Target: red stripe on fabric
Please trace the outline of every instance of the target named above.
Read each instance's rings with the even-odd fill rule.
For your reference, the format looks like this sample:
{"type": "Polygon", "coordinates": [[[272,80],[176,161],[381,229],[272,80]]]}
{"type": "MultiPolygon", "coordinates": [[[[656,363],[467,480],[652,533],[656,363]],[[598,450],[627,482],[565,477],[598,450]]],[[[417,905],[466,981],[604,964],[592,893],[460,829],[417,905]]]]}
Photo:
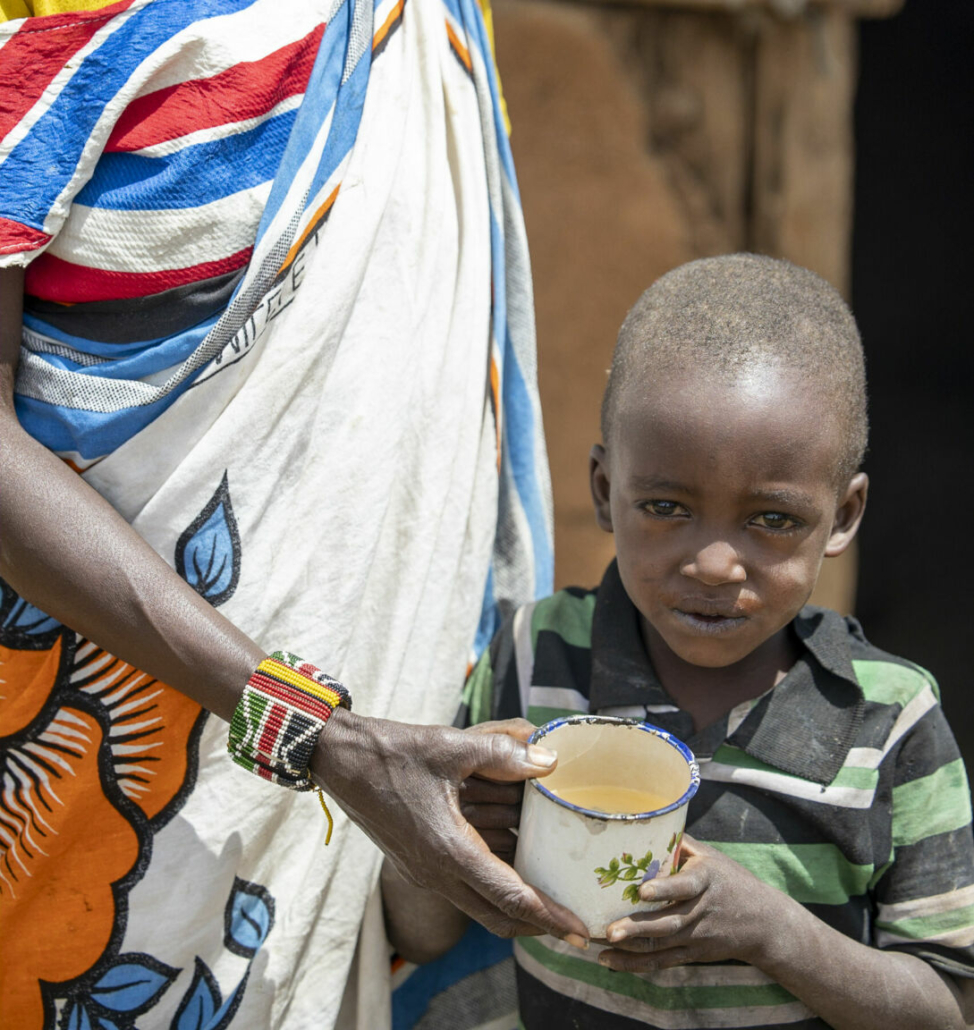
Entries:
{"type": "Polygon", "coordinates": [[[268,755],[274,755],[274,746],[280,733],[287,710],[284,706],[273,704],[268,710],[263,732],[259,741],[256,746],[256,750],[260,753],[268,755]]]}
{"type": "Polygon", "coordinates": [[[28,266],[25,279],[25,292],[37,298],[62,303],[75,303],[100,300],[128,299],[156,294],[166,290],[204,280],[246,266],[252,254],[252,248],[246,248],[231,256],[185,268],[143,273],[108,271],[75,264],[46,253],[28,266]]]}
{"type": "Polygon", "coordinates": [[[329,718],[332,708],[324,702],[300,691],[288,685],[259,673],[255,673],[251,678],[250,682],[259,687],[261,691],[269,696],[285,702],[302,711],[324,722],[329,718]]]}
{"type": "Polygon", "coordinates": [[[287,98],[304,92],[312,70],[324,29],[323,23],[302,39],[279,49],[258,61],[241,63],[211,77],[186,81],[133,100],[119,118],[106,145],[106,152],[131,151],[180,137],[196,131],[263,115],[287,98]]]}
{"type": "Polygon", "coordinates": [[[35,250],[47,244],[54,237],[50,235],[16,221],[0,216],[0,253],[17,253],[35,250]]]}
{"type": "Polygon", "coordinates": [[[101,10],[26,19],[23,27],[4,44],[0,58],[3,82],[17,85],[0,90],[0,141],[4,138],[35,104],[58,73],[74,54],[83,48],[106,22],[129,7],[134,0],[122,0],[101,10]]]}

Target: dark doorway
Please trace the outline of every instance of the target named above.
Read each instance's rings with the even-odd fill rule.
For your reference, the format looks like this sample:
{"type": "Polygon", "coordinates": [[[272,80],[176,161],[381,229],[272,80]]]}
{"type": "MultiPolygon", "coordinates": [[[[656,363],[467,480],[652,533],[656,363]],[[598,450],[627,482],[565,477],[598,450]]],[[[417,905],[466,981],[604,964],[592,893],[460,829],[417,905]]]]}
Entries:
{"type": "Polygon", "coordinates": [[[974,604],[974,478],[972,474],[972,343],[974,327],[974,7],[968,0],[909,0],[901,14],[891,20],[862,23],[860,83],[856,108],[857,165],[853,265],[853,305],[865,340],[871,389],[872,439],[866,467],[872,478],[871,505],[862,531],[860,587],[857,611],[872,642],[927,667],[940,681],[945,707],[970,769],[974,773],[974,696],[969,688],[974,604]]]}

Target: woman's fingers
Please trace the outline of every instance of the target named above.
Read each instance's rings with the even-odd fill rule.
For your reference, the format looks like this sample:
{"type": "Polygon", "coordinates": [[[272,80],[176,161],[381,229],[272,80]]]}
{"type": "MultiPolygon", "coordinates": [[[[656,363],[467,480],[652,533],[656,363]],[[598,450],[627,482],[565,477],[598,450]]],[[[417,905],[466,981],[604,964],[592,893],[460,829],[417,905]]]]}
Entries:
{"type": "Polygon", "coordinates": [[[484,829],[479,831],[482,837],[492,853],[503,860],[509,865],[513,864],[517,843],[517,838],[510,830],[498,829],[484,829]]]}
{"type": "Polygon", "coordinates": [[[315,779],[416,884],[439,891],[494,932],[509,935],[536,930],[564,938],[586,939],[587,929],[574,913],[525,883],[509,865],[493,854],[479,833],[460,813],[459,785],[472,775],[509,783],[552,771],[557,758],[550,750],[532,748],[504,732],[466,733],[448,727],[416,726],[360,717],[343,709],[337,709],[316,751],[313,767],[315,779]]]}
{"type": "Polygon", "coordinates": [[[588,930],[575,914],[540,891],[523,882],[514,870],[500,859],[461,837],[456,840],[461,847],[451,849],[451,858],[462,872],[462,882],[456,882],[441,891],[458,906],[499,936],[512,936],[543,932],[562,938],[578,946],[587,945],[588,930]],[[471,890],[481,897],[479,902],[472,897],[471,890]]]}
{"type": "Polygon", "coordinates": [[[461,813],[470,824],[479,830],[492,829],[510,829],[518,826],[520,818],[520,806],[488,805],[467,805],[461,800],[461,813]]]}
{"type": "MultiPolygon", "coordinates": [[[[553,771],[557,763],[557,756],[555,752],[541,745],[527,744],[524,740],[508,734],[496,727],[506,725],[494,723],[492,731],[479,733],[466,733],[465,747],[456,749],[454,756],[462,762],[461,780],[475,775],[479,778],[508,783],[522,781],[529,778],[546,776],[553,771]]],[[[524,720],[512,720],[519,725],[524,720]]]]}
{"type": "Polygon", "coordinates": [[[523,783],[499,783],[472,776],[464,780],[460,787],[460,796],[461,804],[491,804],[513,806],[519,806],[523,793],[523,783]]]}
{"type": "Polygon", "coordinates": [[[531,735],[537,728],[534,724],[523,718],[484,722],[463,731],[470,734],[497,733],[505,734],[526,742],[531,735]]]}

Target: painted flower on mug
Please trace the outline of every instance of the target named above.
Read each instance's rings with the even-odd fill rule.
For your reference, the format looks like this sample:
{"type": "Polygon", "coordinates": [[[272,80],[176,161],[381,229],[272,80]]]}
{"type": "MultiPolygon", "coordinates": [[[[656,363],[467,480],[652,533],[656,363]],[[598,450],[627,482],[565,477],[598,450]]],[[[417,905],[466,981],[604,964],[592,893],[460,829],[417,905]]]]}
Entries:
{"type": "Polygon", "coordinates": [[[635,860],[631,854],[625,852],[618,858],[612,858],[607,867],[597,867],[594,871],[597,877],[600,888],[605,889],[620,881],[626,882],[622,898],[636,905],[640,900],[638,892],[640,884],[657,876],[660,870],[661,862],[653,857],[651,849],[642,858],[635,860]]]}
{"type": "Polygon", "coordinates": [[[657,877],[660,870],[660,861],[657,859],[653,859],[647,868],[641,882],[644,883],[657,877]]]}

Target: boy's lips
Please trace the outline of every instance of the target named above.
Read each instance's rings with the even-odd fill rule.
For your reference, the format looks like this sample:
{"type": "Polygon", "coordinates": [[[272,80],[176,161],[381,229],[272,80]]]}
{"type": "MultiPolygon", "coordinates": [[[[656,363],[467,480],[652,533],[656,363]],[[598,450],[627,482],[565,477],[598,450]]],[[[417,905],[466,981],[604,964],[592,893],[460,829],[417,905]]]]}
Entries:
{"type": "Polygon", "coordinates": [[[748,615],[746,608],[736,603],[698,600],[682,602],[672,606],[671,610],[683,624],[698,632],[719,633],[730,631],[742,625],[747,621],[748,615]]]}

